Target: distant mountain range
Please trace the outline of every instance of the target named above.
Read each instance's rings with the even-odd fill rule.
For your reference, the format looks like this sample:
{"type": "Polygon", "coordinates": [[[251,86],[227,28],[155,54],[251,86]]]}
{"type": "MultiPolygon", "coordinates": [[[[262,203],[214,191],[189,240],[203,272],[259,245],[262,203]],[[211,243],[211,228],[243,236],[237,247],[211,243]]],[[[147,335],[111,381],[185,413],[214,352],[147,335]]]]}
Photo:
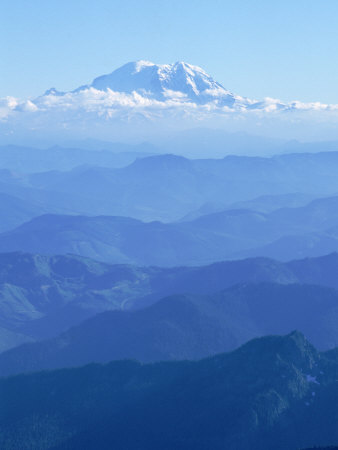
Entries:
{"type": "Polygon", "coordinates": [[[82,148],[74,148],[55,146],[48,148],[36,148],[12,145],[0,146],[0,169],[6,169],[21,173],[35,173],[51,171],[67,171],[79,166],[83,166],[94,165],[99,167],[116,168],[127,166],[139,158],[151,156],[157,152],[155,148],[149,144],[140,145],[112,144],[110,149],[101,148],[98,144],[95,151],[82,148]]]}
{"type": "MultiPolygon", "coordinates": [[[[336,174],[338,170],[338,152],[332,152],[313,154],[292,154],[268,158],[228,156],[222,159],[212,159],[190,160],[176,155],[158,155],[137,159],[128,166],[119,168],[102,167],[103,161],[116,162],[116,155],[109,155],[98,152],[96,165],[83,164],[68,171],[52,170],[45,172],[24,174],[17,161],[12,170],[4,169],[0,170],[0,192],[16,197],[30,204],[38,205],[44,212],[62,214],[126,216],[149,222],[155,220],[167,222],[176,221],[208,204],[216,204],[215,209],[207,212],[220,211],[231,208],[238,202],[247,202],[263,196],[271,209],[271,205],[275,203],[275,210],[279,206],[294,206],[297,198],[296,206],[304,205],[313,198],[335,196],[338,192],[338,183],[336,174]],[[275,202],[271,200],[271,196],[277,196],[275,202]]],[[[32,169],[34,161],[40,161],[39,165],[52,166],[52,161],[60,160],[57,165],[74,165],[74,159],[65,151],[57,151],[53,157],[53,151],[48,151],[43,162],[42,151],[33,153],[28,172],[32,169]]],[[[256,210],[254,203],[247,203],[239,208],[256,210]]],[[[265,211],[262,197],[257,211],[265,211]]],[[[27,152],[23,151],[22,161],[29,160],[27,152]]],[[[89,161],[88,155],[84,152],[82,162],[89,161]]],[[[91,154],[92,162],[95,158],[95,154],[91,154]]]]}
{"type": "Polygon", "coordinates": [[[19,449],[103,449],[148,450],[152,448],[186,450],[226,449],[231,450],[287,450],[326,445],[338,442],[337,420],[338,416],[338,389],[337,384],[338,364],[337,349],[321,354],[297,331],[284,337],[270,336],[251,341],[236,351],[195,362],[184,361],[146,365],[131,361],[113,362],[103,366],[91,364],[81,368],[35,373],[0,380],[0,447],[5,450],[19,449]]]}
{"type": "Polygon", "coordinates": [[[20,251],[45,254],[74,254],[92,258],[110,263],[126,263],[146,266],[153,265],[160,266],[203,265],[218,261],[247,257],[266,256],[285,261],[308,256],[320,256],[338,250],[338,196],[314,200],[307,205],[296,208],[281,208],[267,213],[246,209],[231,209],[199,217],[193,220],[166,224],[156,221],[147,223],[125,217],[102,216],[46,215],[39,216],[10,231],[0,234],[0,252],[20,251]]]}
{"type": "MultiPolygon", "coordinates": [[[[309,256],[319,256],[338,250],[338,196],[338,152],[311,154],[290,154],[268,158],[231,156],[221,159],[204,159],[192,160],[174,155],[155,155],[136,159],[130,164],[118,168],[84,164],[96,160],[97,164],[121,164],[137,156],[132,153],[123,157],[108,151],[87,151],[82,154],[82,165],[66,170],[53,170],[36,173],[25,173],[20,170],[29,160],[30,149],[11,147],[3,150],[4,160],[15,165],[11,171],[0,166],[0,198],[1,202],[0,223],[0,252],[22,251],[46,254],[76,254],[112,263],[165,266],[184,265],[204,265],[217,261],[258,256],[265,256],[284,261],[309,256]],[[23,160],[10,155],[13,149],[14,155],[23,155],[23,160]]],[[[51,167],[55,164],[71,168],[81,156],[81,149],[72,156],[72,149],[33,150],[30,171],[37,160],[43,166],[51,167]]]]}

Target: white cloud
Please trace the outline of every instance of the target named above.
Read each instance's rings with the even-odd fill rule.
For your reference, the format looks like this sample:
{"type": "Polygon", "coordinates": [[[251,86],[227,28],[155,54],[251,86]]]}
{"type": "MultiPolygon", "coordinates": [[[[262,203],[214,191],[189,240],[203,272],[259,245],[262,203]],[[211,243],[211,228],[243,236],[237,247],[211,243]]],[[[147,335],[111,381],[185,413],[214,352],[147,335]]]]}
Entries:
{"type": "Polygon", "coordinates": [[[231,130],[235,127],[251,131],[263,126],[270,130],[272,125],[276,128],[289,126],[294,130],[300,126],[304,129],[306,125],[310,131],[318,124],[325,126],[337,127],[338,105],[321,104],[317,102],[307,103],[296,101],[285,103],[278,99],[266,98],[260,102],[233,95],[234,104],[222,102],[222,95],[218,96],[216,91],[208,92],[213,101],[205,104],[196,104],[184,93],[167,89],[163,94],[163,100],[155,99],[136,91],[129,93],[116,92],[110,89],[103,91],[90,87],[58,96],[52,92],[33,100],[21,101],[11,97],[0,99],[0,119],[5,130],[33,130],[37,133],[48,133],[50,129],[56,134],[60,130],[75,134],[80,130],[83,135],[93,131],[98,136],[105,135],[110,138],[113,129],[119,129],[121,124],[143,127],[156,128],[192,126],[210,126],[227,127],[231,130]]]}
{"type": "Polygon", "coordinates": [[[0,120],[3,119],[7,118],[12,111],[16,108],[18,104],[18,100],[13,97],[7,97],[3,98],[0,98],[0,120]]]}

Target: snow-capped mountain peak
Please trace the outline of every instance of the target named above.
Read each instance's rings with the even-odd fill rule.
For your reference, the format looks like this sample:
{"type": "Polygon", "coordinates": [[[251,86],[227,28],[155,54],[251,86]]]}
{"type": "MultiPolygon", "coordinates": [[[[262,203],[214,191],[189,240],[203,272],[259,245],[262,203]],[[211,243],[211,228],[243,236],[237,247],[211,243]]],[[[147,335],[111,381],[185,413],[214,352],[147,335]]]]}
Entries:
{"type": "Polygon", "coordinates": [[[114,123],[119,131],[120,124],[139,124],[140,129],[162,122],[166,126],[180,127],[184,124],[219,123],[221,127],[232,120],[236,127],[240,121],[252,121],[260,127],[263,114],[284,119],[290,116],[294,122],[298,113],[313,115],[326,113],[325,119],[330,116],[336,125],[338,106],[318,103],[304,103],[296,101],[285,103],[277,99],[268,98],[258,101],[235,95],[215,80],[201,68],[181,61],[171,64],[157,64],[143,60],[128,63],[110,73],[94,79],[92,83],[80,87],[72,91],[64,92],[51,88],[39,97],[22,101],[11,97],[0,99],[0,126],[30,130],[53,129],[60,131],[76,129],[85,134],[87,130],[95,127],[102,132],[112,133],[114,123]]]}
{"type": "Polygon", "coordinates": [[[116,92],[130,94],[135,92],[147,98],[162,101],[172,99],[199,104],[204,104],[212,102],[216,103],[220,106],[227,105],[233,105],[235,98],[233,94],[218,83],[200,67],[183,62],[177,62],[173,64],[167,64],[159,65],[148,61],[140,60],[141,61],[131,62],[126,64],[109,74],[98,77],[89,85],[83,86],[75,90],[74,93],[84,89],[93,88],[102,91],[110,90],[116,92]]]}

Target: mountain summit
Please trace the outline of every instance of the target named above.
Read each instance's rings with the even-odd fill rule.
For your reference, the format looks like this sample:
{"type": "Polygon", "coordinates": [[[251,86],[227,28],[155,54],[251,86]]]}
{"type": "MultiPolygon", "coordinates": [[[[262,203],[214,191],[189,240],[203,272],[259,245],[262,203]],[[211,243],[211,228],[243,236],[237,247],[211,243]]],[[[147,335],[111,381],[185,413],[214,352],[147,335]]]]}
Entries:
{"type": "Polygon", "coordinates": [[[189,111],[194,115],[202,112],[207,115],[210,111],[218,113],[226,113],[230,111],[253,111],[257,110],[266,112],[298,110],[314,110],[335,109],[333,105],[323,105],[316,103],[303,103],[295,101],[290,103],[284,103],[277,99],[269,98],[259,101],[233,94],[200,67],[183,62],[159,65],[148,61],[140,60],[135,62],[130,62],[108,74],[95,78],[91,84],[83,85],[69,92],[62,92],[52,88],[48,90],[41,96],[24,104],[16,104],[15,109],[22,111],[33,111],[60,108],[64,111],[66,109],[84,109],[90,112],[97,111],[101,117],[105,115],[112,117],[121,116],[123,110],[130,109],[147,110],[147,113],[156,111],[155,117],[166,109],[167,113],[174,108],[180,111],[189,111]]]}
{"type": "MultiPolygon", "coordinates": [[[[290,117],[294,124],[297,117],[310,122],[318,123],[319,116],[327,112],[335,128],[338,105],[322,104],[318,102],[306,103],[295,101],[286,103],[274,98],[267,97],[259,101],[232,93],[200,67],[183,62],[161,65],[141,60],[128,63],[108,74],[97,77],[91,82],[68,92],[59,91],[53,87],[34,99],[21,100],[10,97],[0,99],[0,134],[7,135],[11,129],[11,136],[25,136],[25,143],[28,136],[44,133],[48,139],[62,139],[62,136],[76,140],[89,138],[111,140],[129,140],[131,135],[142,141],[152,139],[153,136],[167,135],[168,129],[175,131],[199,126],[225,129],[232,132],[238,130],[256,133],[257,127],[263,132],[262,124],[266,124],[270,136],[272,123],[276,124],[277,129],[290,117]],[[271,123],[262,121],[265,116],[271,118],[271,123]]],[[[303,132],[297,126],[297,133],[303,132]]],[[[309,134],[306,130],[307,140],[309,134]]]]}
{"type": "Polygon", "coordinates": [[[201,68],[184,62],[177,62],[173,64],[158,65],[151,62],[140,60],[142,61],[132,62],[126,64],[109,74],[98,77],[89,85],[83,86],[73,92],[91,88],[106,92],[108,90],[129,94],[136,92],[144,97],[154,99],[160,101],[164,101],[172,99],[182,101],[189,101],[198,104],[203,104],[215,102],[220,106],[226,105],[231,106],[235,103],[235,96],[216,81],[201,68]]]}

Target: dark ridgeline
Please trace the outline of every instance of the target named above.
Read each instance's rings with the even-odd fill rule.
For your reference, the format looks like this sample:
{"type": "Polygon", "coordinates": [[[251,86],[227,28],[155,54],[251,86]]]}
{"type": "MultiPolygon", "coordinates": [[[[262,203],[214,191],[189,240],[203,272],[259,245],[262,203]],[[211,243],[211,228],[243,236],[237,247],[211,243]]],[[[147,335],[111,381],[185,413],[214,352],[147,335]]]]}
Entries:
{"type": "Polygon", "coordinates": [[[315,450],[317,449],[318,450],[338,450],[338,446],[330,446],[320,447],[317,446],[309,448],[305,449],[302,450],[315,450]]]}
{"type": "Polygon", "coordinates": [[[131,361],[113,362],[103,366],[93,364],[77,369],[66,369],[0,379],[0,448],[5,449],[109,449],[113,448],[133,450],[165,449],[204,450],[208,449],[247,450],[286,450],[303,448],[338,440],[338,354],[336,350],[320,354],[298,331],[284,337],[272,336],[253,340],[231,353],[222,354],[196,362],[164,362],[146,365],[131,361]]]}

